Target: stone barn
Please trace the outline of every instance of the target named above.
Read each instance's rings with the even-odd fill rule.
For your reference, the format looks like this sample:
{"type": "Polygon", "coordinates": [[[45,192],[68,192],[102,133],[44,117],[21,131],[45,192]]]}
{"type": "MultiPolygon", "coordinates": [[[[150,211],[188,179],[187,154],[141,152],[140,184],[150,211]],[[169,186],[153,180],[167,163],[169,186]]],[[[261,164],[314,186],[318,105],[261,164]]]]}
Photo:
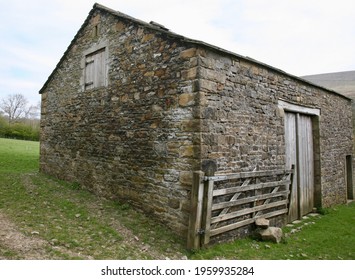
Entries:
{"type": "Polygon", "coordinates": [[[147,23],[95,3],[85,21],[42,88],[40,171],[76,183],[100,196],[130,203],[188,240],[189,247],[196,248],[199,244],[249,233],[257,217],[270,218],[273,223],[283,223],[297,219],[318,207],[325,207],[346,202],[353,190],[352,177],[352,123],[351,100],[333,91],[311,83],[270,66],[209,44],[183,37],[154,22],[147,23]]]}

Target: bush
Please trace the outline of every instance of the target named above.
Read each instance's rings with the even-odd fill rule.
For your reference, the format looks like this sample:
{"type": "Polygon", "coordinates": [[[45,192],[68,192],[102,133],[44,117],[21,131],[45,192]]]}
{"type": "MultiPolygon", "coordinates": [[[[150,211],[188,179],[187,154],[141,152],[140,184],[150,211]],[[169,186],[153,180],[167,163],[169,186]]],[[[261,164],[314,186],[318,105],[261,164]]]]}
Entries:
{"type": "Polygon", "coordinates": [[[39,129],[38,125],[33,125],[24,123],[24,122],[12,124],[9,124],[5,119],[0,117],[0,137],[7,138],[24,140],[39,141],[39,129]]]}

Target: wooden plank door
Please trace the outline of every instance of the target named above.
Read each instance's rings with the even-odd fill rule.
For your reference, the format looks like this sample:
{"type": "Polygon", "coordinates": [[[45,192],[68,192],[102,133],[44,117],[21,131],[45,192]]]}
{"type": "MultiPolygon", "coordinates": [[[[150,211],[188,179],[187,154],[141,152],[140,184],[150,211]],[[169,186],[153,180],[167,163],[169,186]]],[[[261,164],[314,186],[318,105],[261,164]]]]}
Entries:
{"type": "Polygon", "coordinates": [[[296,114],[290,113],[285,113],[285,128],[286,162],[286,169],[290,169],[293,164],[295,167],[293,178],[292,187],[289,207],[289,215],[288,219],[290,223],[291,222],[297,219],[299,215],[298,212],[298,185],[297,178],[298,178],[297,174],[298,170],[297,165],[297,147],[296,118],[296,114]]]}
{"type": "Polygon", "coordinates": [[[300,218],[304,215],[312,211],[314,203],[314,170],[313,147],[312,120],[310,116],[296,113],[285,112],[285,133],[286,155],[286,168],[290,168],[292,164],[295,164],[295,172],[293,179],[290,202],[289,222],[300,218]]]}
{"type": "Polygon", "coordinates": [[[298,151],[298,175],[299,205],[300,217],[304,216],[304,215],[309,213],[313,210],[314,202],[314,170],[313,149],[313,145],[312,126],[311,117],[306,115],[298,114],[297,117],[298,151]]]}

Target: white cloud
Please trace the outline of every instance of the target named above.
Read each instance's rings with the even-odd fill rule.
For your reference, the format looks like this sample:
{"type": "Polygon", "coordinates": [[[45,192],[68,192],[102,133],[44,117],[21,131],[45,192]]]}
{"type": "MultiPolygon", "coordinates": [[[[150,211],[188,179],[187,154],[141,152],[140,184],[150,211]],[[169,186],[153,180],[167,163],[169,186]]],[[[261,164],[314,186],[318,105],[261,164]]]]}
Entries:
{"type": "Polygon", "coordinates": [[[312,0],[284,1],[272,0],[266,1],[254,0],[252,1],[244,1],[244,6],[239,19],[243,28],[241,36],[242,40],[235,38],[236,43],[248,55],[285,70],[294,74],[302,75],[313,73],[331,72],[355,69],[354,56],[351,50],[355,43],[354,23],[355,13],[350,1],[342,0],[336,1],[318,1],[312,0]]]}
{"type": "Polygon", "coordinates": [[[31,81],[32,80],[21,80],[15,78],[11,78],[4,80],[0,81],[0,87],[3,88],[11,88],[15,83],[17,90],[9,93],[22,93],[22,91],[26,91],[26,93],[29,88],[35,88],[33,89],[40,87],[41,85],[40,83],[31,81]]]}
{"type": "Polygon", "coordinates": [[[33,49],[25,48],[22,46],[5,46],[0,50],[7,53],[8,57],[5,57],[5,61],[13,66],[20,67],[27,70],[35,70],[41,72],[43,68],[48,69],[52,68],[54,63],[56,63],[56,59],[52,56],[43,51],[43,52],[39,49],[33,49]],[[33,68],[34,64],[38,67],[35,69],[33,68]]]}
{"type": "MultiPolygon", "coordinates": [[[[355,43],[355,11],[352,0],[322,1],[314,0],[184,0],[99,0],[101,4],[148,22],[152,20],[163,24],[173,32],[195,39],[204,41],[240,54],[251,57],[296,75],[342,71],[355,69],[355,54],[353,50],[355,43]]],[[[16,0],[8,1],[0,0],[2,9],[0,11],[0,30],[2,37],[0,44],[0,95],[21,91],[35,99],[39,99],[38,91],[56,65],[95,3],[87,0],[34,0],[28,1],[16,0]]]]}

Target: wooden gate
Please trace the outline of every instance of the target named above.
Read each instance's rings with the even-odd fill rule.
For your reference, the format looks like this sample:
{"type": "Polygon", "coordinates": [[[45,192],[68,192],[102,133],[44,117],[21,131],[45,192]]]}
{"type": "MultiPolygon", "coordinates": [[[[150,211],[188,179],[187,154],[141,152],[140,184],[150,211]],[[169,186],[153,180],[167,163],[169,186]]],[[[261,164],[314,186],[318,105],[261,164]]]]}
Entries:
{"type": "Polygon", "coordinates": [[[246,172],[222,175],[218,176],[205,176],[203,172],[194,172],[193,185],[191,197],[191,213],[189,225],[188,244],[188,249],[197,249],[209,243],[211,237],[219,235],[239,228],[254,223],[257,218],[270,218],[288,213],[288,208],[290,192],[290,185],[292,181],[293,167],[288,170],[258,171],[246,172]]]}
{"type": "Polygon", "coordinates": [[[285,112],[285,133],[286,155],[286,167],[290,167],[292,165],[296,165],[294,178],[293,176],[292,190],[292,194],[290,201],[289,222],[299,219],[304,215],[312,211],[314,204],[314,171],[313,148],[312,122],[310,116],[298,113],[285,112]]]}

